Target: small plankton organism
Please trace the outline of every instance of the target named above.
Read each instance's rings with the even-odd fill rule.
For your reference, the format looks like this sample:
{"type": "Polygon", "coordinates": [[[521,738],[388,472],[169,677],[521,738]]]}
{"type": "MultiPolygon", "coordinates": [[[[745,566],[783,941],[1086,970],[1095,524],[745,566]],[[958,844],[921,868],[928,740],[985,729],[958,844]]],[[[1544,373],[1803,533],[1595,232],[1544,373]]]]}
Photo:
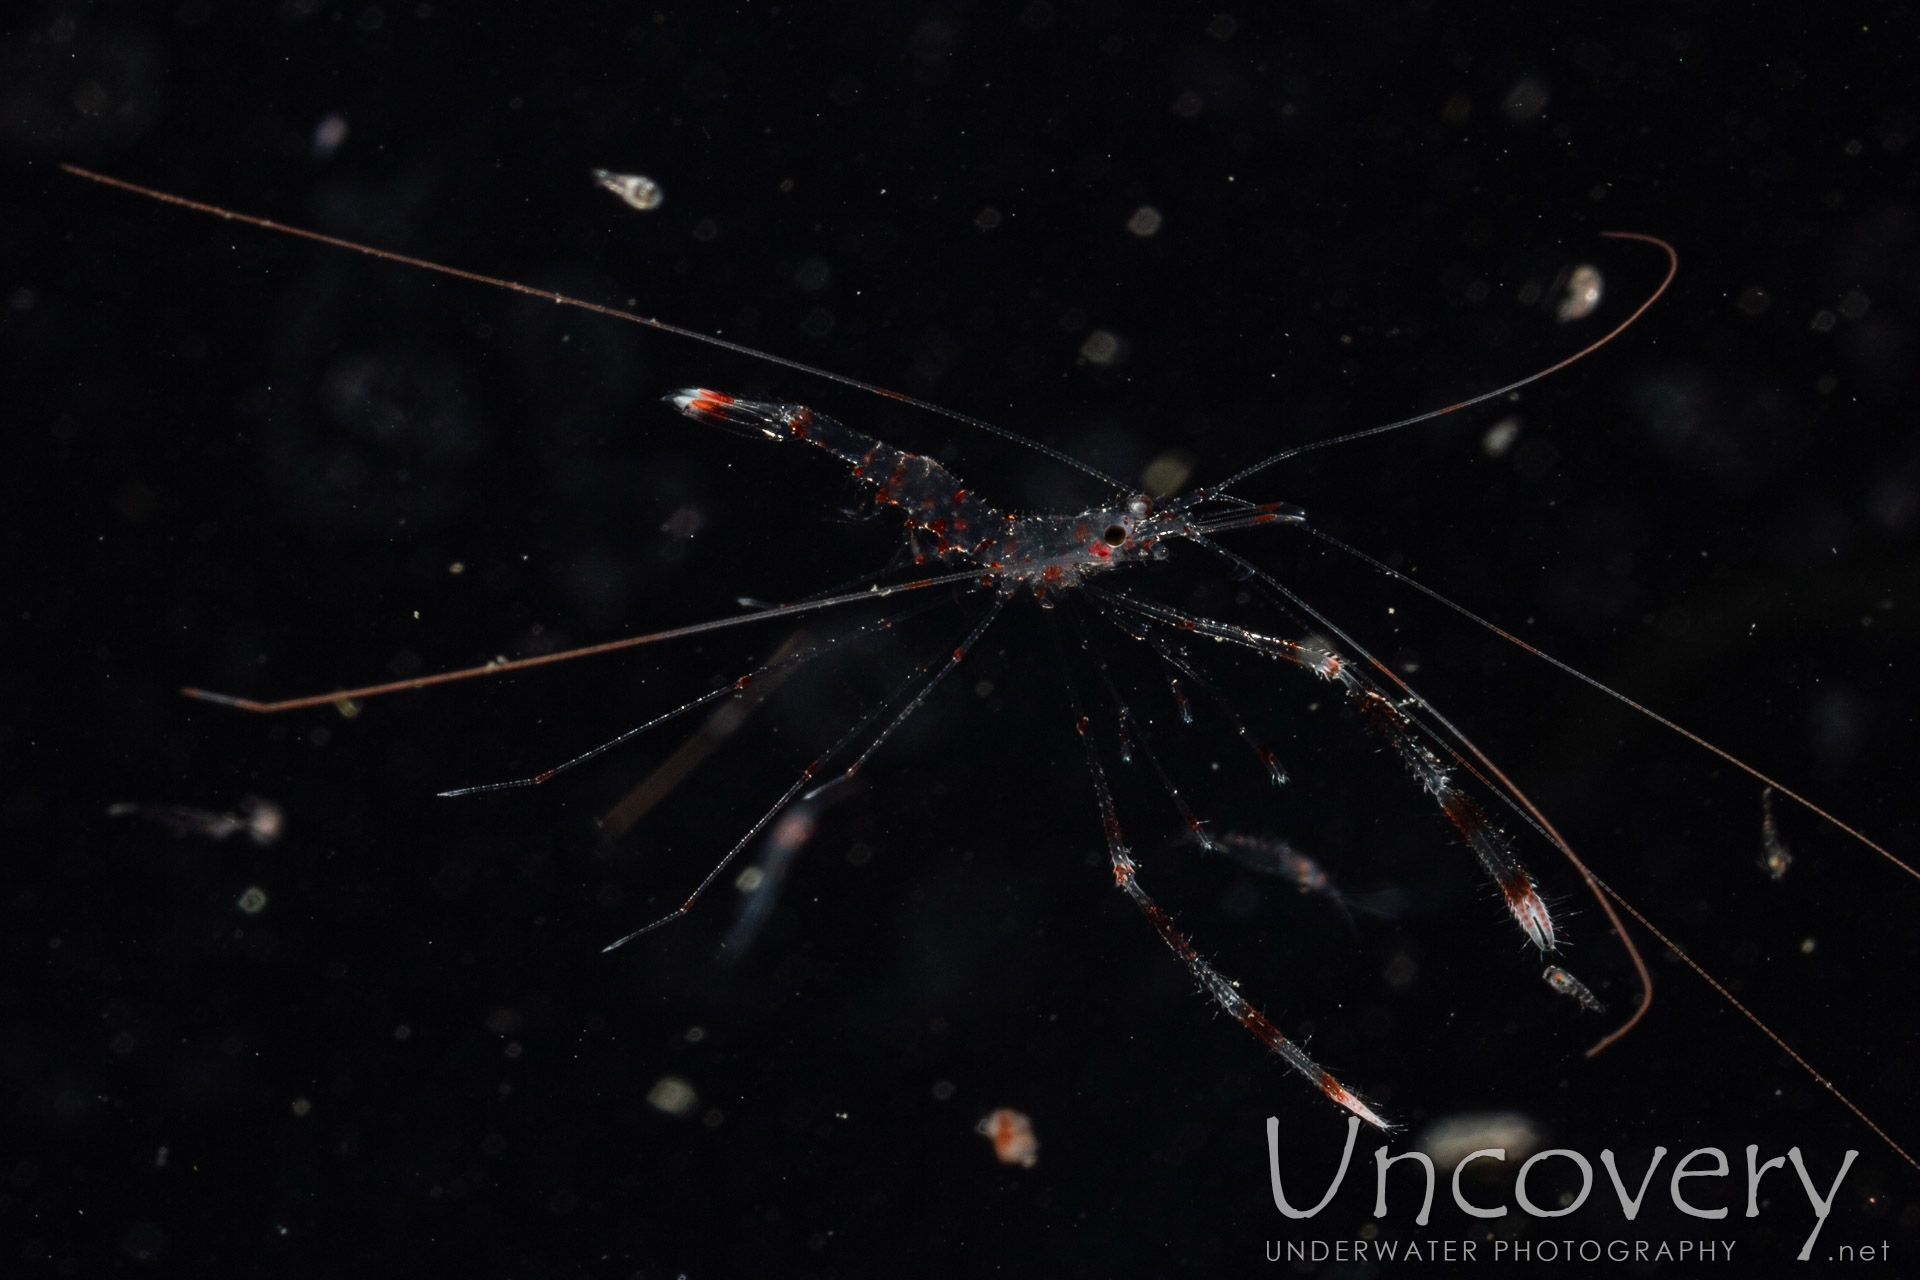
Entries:
{"type": "Polygon", "coordinates": [[[179,836],[196,835],[221,841],[243,830],[254,844],[264,846],[274,844],[284,832],[285,822],[284,813],[278,805],[258,797],[248,796],[240,801],[235,812],[221,812],[168,804],[116,803],[108,806],[107,815],[137,817],[171,829],[179,836]]]}
{"type": "Polygon", "coordinates": [[[603,169],[592,170],[593,179],[602,187],[620,197],[623,201],[636,210],[649,211],[659,207],[663,200],[663,191],[657,182],[643,175],[618,173],[603,169]]]}
{"type": "Polygon", "coordinates": [[[1556,310],[1556,320],[1566,323],[1584,318],[1596,309],[1603,297],[1604,283],[1602,273],[1593,265],[1583,264],[1574,268],[1566,279],[1563,296],[1556,310]]]}
{"type": "Polygon", "coordinates": [[[1761,829],[1763,853],[1760,864],[1770,879],[1776,881],[1782,880],[1792,864],[1792,853],[1780,835],[1773,812],[1772,803],[1773,787],[1765,787],[1762,793],[1762,825],[1761,829]]]}
{"type": "Polygon", "coordinates": [[[1563,968],[1556,966],[1547,966],[1542,977],[1555,991],[1576,1001],[1586,1010],[1594,1012],[1604,1012],[1604,1007],[1582,981],[1563,968]]]}
{"type": "Polygon", "coordinates": [[[977,1132],[991,1139],[996,1157],[1004,1164],[1016,1164],[1024,1168],[1032,1168],[1037,1162],[1039,1145],[1028,1116],[1021,1112],[1007,1108],[999,1108],[980,1120],[976,1127],[977,1132]]]}

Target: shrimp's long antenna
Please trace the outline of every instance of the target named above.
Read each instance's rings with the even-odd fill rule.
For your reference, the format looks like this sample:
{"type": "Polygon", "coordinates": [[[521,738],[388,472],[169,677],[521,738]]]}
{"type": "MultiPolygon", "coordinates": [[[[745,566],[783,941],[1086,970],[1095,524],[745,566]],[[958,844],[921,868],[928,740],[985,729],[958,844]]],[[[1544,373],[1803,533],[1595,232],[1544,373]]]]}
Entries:
{"type": "MultiPolygon", "coordinates": [[[[1381,675],[1404,692],[1474,758],[1511,798],[1516,801],[1582,878],[1627,951],[1642,984],[1641,1000],[1624,1022],[1585,1051],[1591,1059],[1625,1036],[1645,1016],[1652,999],[1652,978],[1647,966],[1614,908],[1615,903],[1631,915],[1862,1122],[1907,1164],[1920,1170],[1920,1163],[1855,1103],[1679,945],[1586,865],[1528,796],[1461,731],[1394,672],[1288,588],[1244,558],[1204,536],[1192,540],[1244,570],[1281,595],[1365,659],[1381,675]]],[[[1787,789],[1778,788],[1911,873],[1914,869],[1864,836],[1787,789]]],[[[1638,709],[1759,779],[1765,777],[1720,749],[1645,708],[1638,709]]],[[[1488,623],[1482,624],[1601,690],[1611,690],[1488,623]]],[[[1429,591],[1438,602],[1452,604],[1429,591]]],[[[1623,695],[1613,695],[1637,707],[1623,695]]]]}
{"type": "Polygon", "coordinates": [[[546,665],[721,630],[771,618],[807,614],[843,604],[877,601],[907,592],[966,581],[977,581],[980,575],[976,568],[883,587],[878,587],[795,603],[547,654],[333,692],[272,701],[260,701],[188,687],[180,691],[190,698],[257,713],[274,713],[367,698],[546,665]]]}
{"type": "Polygon", "coordinates": [[[59,167],[69,174],[156,201],[384,260],[540,299],[638,325],[748,357],[891,400],[1027,447],[1054,461],[1098,479],[1116,491],[1125,493],[1129,487],[1117,478],[1062,451],[987,421],[902,393],[658,319],[501,278],[457,268],[233,210],[143,186],[62,162],[59,167]]]}
{"type": "Polygon", "coordinates": [[[1641,984],[1641,996],[1633,1012],[1617,1027],[1585,1051],[1588,1057],[1596,1056],[1626,1035],[1645,1017],[1654,996],[1651,971],[1594,874],[1536,804],[1470,738],[1388,666],[1336,624],[1269,573],[1237,553],[1202,535],[1191,540],[1276,592],[1291,605],[1365,661],[1378,673],[1420,707],[1453,741],[1466,751],[1499,789],[1512,798],[1585,883],[1628,954],[1641,984]]]}
{"type": "Polygon", "coordinates": [[[1589,878],[1602,889],[1780,1049],[1911,1167],[1920,1171],[1920,1162],[1829,1079],[1821,1074],[1817,1069],[1724,985],[1610,885],[1589,874],[1589,878]]]}
{"type": "Polygon", "coordinates": [[[1920,869],[1787,785],[1775,779],[1698,734],[1510,632],[1419,581],[1331,535],[1310,526],[1304,526],[1309,533],[1531,655],[1676,734],[1801,806],[1918,880],[1920,869]]]}
{"type": "Polygon", "coordinates": [[[1603,238],[1630,240],[1651,244],[1664,251],[1668,259],[1667,273],[1659,285],[1633,312],[1606,334],[1574,353],[1547,367],[1520,379],[1452,404],[1385,424],[1349,432],[1283,450],[1235,473],[1219,484],[1207,487],[1204,491],[1208,496],[1223,496],[1236,484],[1274,465],[1305,453],[1389,432],[1435,419],[1506,395],[1567,368],[1602,348],[1634,324],[1669,288],[1678,270],[1678,252],[1665,240],[1648,234],[1620,231],[1600,232],[1603,238]]]}

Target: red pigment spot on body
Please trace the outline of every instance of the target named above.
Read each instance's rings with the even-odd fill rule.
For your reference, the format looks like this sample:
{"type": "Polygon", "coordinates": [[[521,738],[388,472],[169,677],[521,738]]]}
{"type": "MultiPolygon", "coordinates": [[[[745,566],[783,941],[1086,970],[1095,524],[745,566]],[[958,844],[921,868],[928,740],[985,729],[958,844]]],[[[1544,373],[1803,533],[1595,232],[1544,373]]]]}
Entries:
{"type": "Polygon", "coordinates": [[[1084,522],[1079,523],[1081,524],[1076,525],[1072,536],[1078,541],[1084,542],[1088,540],[1089,536],[1089,526],[1084,522]]]}
{"type": "Polygon", "coordinates": [[[1483,810],[1470,798],[1459,792],[1452,792],[1443,804],[1443,811],[1462,836],[1470,840],[1485,828],[1487,821],[1483,810]]]}
{"type": "Polygon", "coordinates": [[[817,774],[818,764],[809,764],[804,770],[802,775],[803,779],[810,779],[817,774]]]}
{"type": "Polygon", "coordinates": [[[1064,571],[1059,565],[1049,565],[1042,572],[1042,578],[1049,583],[1059,581],[1064,575],[1064,571]]]}
{"type": "Polygon", "coordinates": [[[755,681],[756,677],[752,674],[747,674],[737,679],[733,684],[736,689],[743,690],[747,688],[755,681]]]}
{"type": "Polygon", "coordinates": [[[947,521],[943,518],[936,518],[926,524],[926,528],[933,533],[943,535],[947,527],[947,521]]]}
{"type": "Polygon", "coordinates": [[[811,410],[801,405],[790,420],[789,424],[792,434],[797,438],[805,439],[812,421],[811,410]]]}
{"type": "Polygon", "coordinates": [[[967,491],[962,489],[955,492],[952,500],[955,505],[963,504],[966,498],[967,491]]]}
{"type": "Polygon", "coordinates": [[[851,474],[856,478],[864,478],[865,470],[864,466],[856,464],[852,467],[851,474]]]}
{"type": "Polygon", "coordinates": [[[1342,1086],[1329,1074],[1323,1072],[1319,1082],[1324,1094],[1332,1100],[1369,1123],[1381,1129],[1390,1128],[1372,1110],[1342,1086]]]}
{"type": "Polygon", "coordinates": [[[890,503],[893,501],[889,487],[885,485],[881,485],[876,488],[875,499],[876,503],[885,504],[890,503]]]}
{"type": "Polygon", "coordinates": [[[965,647],[956,647],[952,653],[953,660],[957,662],[964,659],[966,652],[965,647]]]}
{"type": "Polygon", "coordinates": [[[1094,541],[1087,544],[1089,552],[1102,559],[1110,558],[1112,553],[1110,546],[1103,541],[1094,541]]]}
{"type": "Polygon", "coordinates": [[[964,532],[968,529],[969,525],[966,520],[959,518],[955,518],[952,523],[952,527],[955,532],[964,532]]]}
{"type": "MultiPolygon", "coordinates": [[[[1180,931],[1173,925],[1170,917],[1158,906],[1149,902],[1144,907],[1145,914],[1163,938],[1176,953],[1186,957],[1190,955],[1190,949],[1180,931]]],[[[1129,881],[1133,878],[1137,870],[1130,861],[1126,864],[1129,881]]]]}

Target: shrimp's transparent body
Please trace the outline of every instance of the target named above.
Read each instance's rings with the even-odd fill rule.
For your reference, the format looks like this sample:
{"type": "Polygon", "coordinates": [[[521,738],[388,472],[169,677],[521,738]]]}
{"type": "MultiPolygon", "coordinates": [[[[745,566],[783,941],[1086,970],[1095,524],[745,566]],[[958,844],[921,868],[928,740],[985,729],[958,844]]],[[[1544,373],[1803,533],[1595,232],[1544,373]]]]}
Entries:
{"type": "MultiPolygon", "coordinates": [[[[1518,825],[1535,831],[1581,878],[1633,963],[1642,991],[1632,1015],[1588,1051],[1595,1054],[1628,1032],[1649,1008],[1652,979],[1615,906],[1638,920],[1911,1165],[1920,1164],[1642,914],[1594,875],[1537,805],[1475,744],[1396,672],[1268,571],[1216,540],[1224,532],[1280,523],[1304,530],[1687,739],[1818,815],[1917,879],[1914,867],[1790,789],[1662,716],[1601,684],[1390,567],[1311,527],[1300,509],[1284,503],[1253,504],[1232,490],[1289,457],[1403,428],[1503,397],[1582,359],[1624,332],[1664,293],[1678,267],[1673,248],[1655,237],[1619,231],[1602,235],[1652,245],[1668,255],[1667,277],[1631,314],[1572,354],[1526,377],[1438,409],[1286,449],[1248,465],[1215,485],[1157,503],[1077,458],[967,415],[661,320],[331,237],[63,166],[68,172],[151,199],[640,325],[929,411],[974,430],[1011,440],[1106,483],[1114,497],[1075,515],[1011,514],[986,502],[937,460],[893,447],[800,404],[751,400],[699,388],[666,397],[681,413],[710,425],[775,441],[808,443],[840,458],[876,504],[902,516],[906,559],[918,577],[870,582],[870,586],[576,649],[305,697],[262,701],[188,688],[187,695],[243,710],[273,712],[356,700],[787,618],[940,589],[972,590],[986,605],[944,657],[921,664],[893,693],[863,709],[717,862],[678,908],[608,945],[609,951],[686,914],[747,846],[797,800],[810,800],[831,785],[829,768],[851,755],[837,778],[852,778],[970,654],[1015,597],[1085,600],[1095,616],[1148,646],[1186,707],[1185,684],[1215,700],[1276,783],[1288,776],[1218,691],[1191,641],[1207,639],[1280,663],[1337,691],[1439,809],[1497,887],[1522,935],[1545,956],[1565,941],[1510,838],[1477,794],[1490,797],[1518,825]],[[1181,543],[1205,553],[1300,627],[1297,639],[1176,607],[1125,589],[1117,570],[1158,560],[1181,543]]],[[[1120,823],[1097,732],[1069,663],[1065,680],[1115,883],[1185,966],[1201,992],[1339,1107],[1379,1128],[1393,1126],[1284,1034],[1199,952],[1145,889],[1120,823]]],[[[773,660],[536,776],[442,793],[460,795],[537,785],[658,725],[751,688],[765,676],[808,663],[838,644],[828,641],[773,660]]],[[[1205,823],[1189,807],[1097,656],[1083,624],[1075,635],[1107,688],[1123,764],[1137,752],[1151,760],[1166,797],[1204,844],[1205,823]]],[[[1578,1001],[1584,987],[1561,967],[1549,965],[1547,983],[1578,1001]]],[[[885,615],[861,626],[862,633],[888,629],[895,619],[885,615]]]]}

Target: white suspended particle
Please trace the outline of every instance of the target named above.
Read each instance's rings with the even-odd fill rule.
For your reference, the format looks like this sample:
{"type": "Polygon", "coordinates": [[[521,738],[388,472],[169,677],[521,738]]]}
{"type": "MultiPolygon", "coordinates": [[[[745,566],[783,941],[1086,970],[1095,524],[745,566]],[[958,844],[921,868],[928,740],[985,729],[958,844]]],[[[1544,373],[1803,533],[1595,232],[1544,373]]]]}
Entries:
{"type": "Polygon", "coordinates": [[[1081,345],[1080,354],[1083,359],[1093,364],[1106,366],[1120,364],[1127,358],[1130,348],[1124,339],[1104,329],[1097,329],[1090,334],[1081,345]]]}
{"type": "Polygon", "coordinates": [[[1164,452],[1155,457],[1143,470],[1141,479],[1142,487],[1149,495],[1157,499],[1173,496],[1184,491],[1194,471],[1195,461],[1194,456],[1182,450],[1175,449],[1164,452]]]}
{"type": "Polygon", "coordinates": [[[1556,317],[1559,322],[1566,323],[1584,318],[1596,309],[1603,297],[1604,283],[1601,272],[1590,264],[1580,264],[1567,275],[1563,296],[1556,310],[1556,317]]]}
{"type": "Polygon", "coordinates": [[[1413,1148],[1424,1152],[1439,1166],[1454,1166],[1475,1151],[1497,1148],[1504,1149],[1509,1160],[1520,1161],[1540,1148],[1543,1140],[1541,1126],[1524,1114],[1512,1111],[1478,1113],[1466,1112],[1444,1117],[1428,1124],[1413,1143],[1413,1148]]]}
{"type": "Polygon", "coordinates": [[[636,210],[649,211],[660,206],[663,200],[662,188],[655,181],[643,175],[618,173],[603,169],[592,170],[593,179],[605,189],[620,197],[623,201],[636,210]]]}
{"type": "Polygon", "coordinates": [[[1500,110],[1511,125],[1522,125],[1538,117],[1543,113],[1551,98],[1551,90],[1546,82],[1532,77],[1526,77],[1515,84],[1501,102],[1500,110]]]}
{"type": "Polygon", "coordinates": [[[647,1096],[648,1103],[663,1113],[674,1116],[684,1116],[691,1112],[697,1103],[697,1093],[689,1083],[679,1077],[667,1076],[660,1079],[653,1085],[647,1096]]]}
{"type": "Polygon", "coordinates": [[[1521,433],[1521,421],[1516,417],[1509,416],[1500,420],[1486,430],[1481,443],[1483,451],[1489,458],[1497,458],[1505,455],[1516,441],[1521,433]]]}
{"type": "Polygon", "coordinates": [[[350,133],[349,123],[342,114],[335,112],[325,116],[316,124],[311,143],[311,154],[315,160],[324,162],[332,158],[346,142],[350,133]]]}

